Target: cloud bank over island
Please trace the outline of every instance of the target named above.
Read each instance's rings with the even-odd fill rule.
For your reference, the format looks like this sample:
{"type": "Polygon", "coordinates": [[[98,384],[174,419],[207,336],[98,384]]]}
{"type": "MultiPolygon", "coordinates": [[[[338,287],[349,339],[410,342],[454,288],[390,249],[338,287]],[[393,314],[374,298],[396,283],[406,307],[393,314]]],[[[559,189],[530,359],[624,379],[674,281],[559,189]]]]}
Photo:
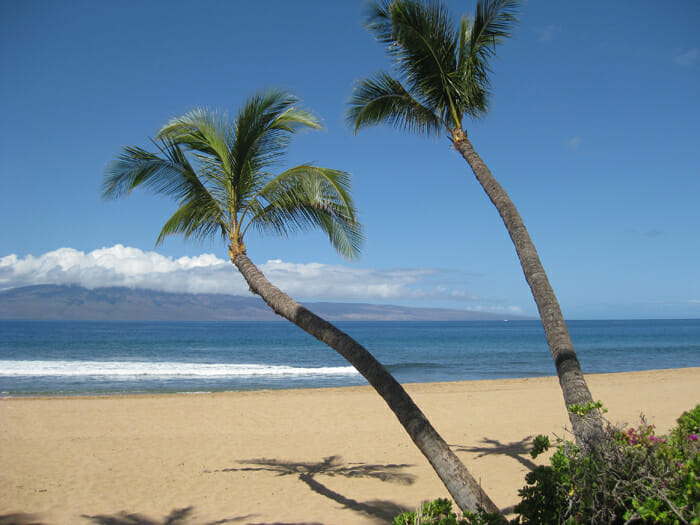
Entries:
{"type": "MultiPolygon", "coordinates": [[[[212,254],[175,258],[165,256],[152,251],[143,251],[137,248],[115,245],[86,253],[72,248],[62,248],[37,256],[19,257],[13,254],[0,258],[0,290],[40,284],[74,285],[92,289],[106,287],[122,287],[179,293],[205,294],[249,295],[248,286],[231,263],[212,254]]],[[[495,310],[517,313],[521,310],[484,299],[470,293],[465,286],[458,283],[444,284],[446,270],[426,268],[400,269],[373,269],[315,263],[293,263],[280,260],[271,260],[259,266],[268,279],[295,298],[328,301],[443,301],[468,303],[470,309],[489,310],[489,305],[495,310]]]]}

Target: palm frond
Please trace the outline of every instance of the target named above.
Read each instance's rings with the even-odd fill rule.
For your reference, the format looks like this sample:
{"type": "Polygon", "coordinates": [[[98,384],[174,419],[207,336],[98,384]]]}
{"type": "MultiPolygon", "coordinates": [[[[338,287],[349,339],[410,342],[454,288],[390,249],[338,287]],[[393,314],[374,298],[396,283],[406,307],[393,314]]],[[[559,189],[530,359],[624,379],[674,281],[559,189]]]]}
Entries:
{"type": "Polygon", "coordinates": [[[168,235],[183,234],[186,239],[190,238],[201,240],[219,235],[225,241],[228,237],[228,229],[226,223],[222,222],[219,208],[213,204],[212,200],[203,195],[196,195],[184,202],[164,225],[160,232],[156,242],[156,246],[160,245],[168,235]]]}
{"type": "Polygon", "coordinates": [[[386,73],[380,73],[369,78],[362,80],[354,89],[348,104],[346,119],[349,125],[353,126],[355,133],[361,128],[385,122],[397,128],[428,134],[437,134],[444,124],[440,117],[431,109],[422,104],[412,96],[400,82],[386,73]]]}
{"type": "Polygon", "coordinates": [[[378,0],[367,5],[366,12],[365,27],[373,34],[377,40],[388,45],[387,52],[390,53],[394,44],[393,31],[393,26],[390,11],[393,0],[384,0],[380,2],[378,0]]]}
{"type": "Polygon", "coordinates": [[[495,54],[496,46],[511,36],[514,27],[518,21],[517,13],[521,0],[480,0],[477,4],[474,17],[467,21],[463,20],[460,30],[460,48],[458,64],[459,77],[469,81],[470,86],[465,87],[465,91],[471,91],[472,96],[476,94],[482,98],[485,112],[489,86],[490,60],[495,54]]]}
{"type": "Polygon", "coordinates": [[[178,169],[157,155],[136,146],[125,146],[117,158],[107,164],[102,184],[102,198],[106,200],[125,197],[130,194],[132,190],[148,180],[159,178],[168,181],[174,171],[177,175],[178,169]]]}
{"type": "Polygon", "coordinates": [[[267,90],[262,92],[261,98],[263,103],[260,105],[265,108],[265,114],[270,120],[269,129],[275,129],[293,134],[307,128],[314,129],[321,129],[322,126],[318,118],[311,112],[299,106],[300,100],[293,95],[281,90],[267,90]]]}
{"type": "MultiPolygon", "coordinates": [[[[463,18],[461,24],[454,24],[447,10],[436,0],[383,0],[372,4],[369,10],[366,26],[380,42],[384,43],[397,71],[396,77],[407,93],[424,107],[435,113],[448,128],[461,127],[464,114],[477,118],[487,111],[489,93],[489,59],[495,54],[494,47],[509,36],[517,20],[517,11],[521,0],[478,0],[474,19],[463,18]]],[[[376,112],[377,118],[365,120],[367,125],[386,121],[392,125],[413,130],[425,131],[413,122],[397,126],[402,117],[399,112],[376,112]]],[[[376,78],[362,83],[376,90],[376,78]]],[[[356,107],[350,110],[356,116],[359,112],[356,107]]],[[[358,130],[356,118],[353,123],[358,130]]],[[[351,104],[357,104],[353,97],[351,104]]]]}
{"type": "Polygon", "coordinates": [[[331,243],[339,254],[349,259],[355,259],[359,254],[362,238],[362,229],[356,217],[356,211],[350,193],[350,178],[346,172],[308,165],[302,165],[287,170],[270,181],[251,202],[248,210],[251,215],[245,229],[252,227],[262,232],[269,232],[283,236],[299,231],[304,231],[319,228],[327,234],[331,243]]]}
{"type": "Polygon", "coordinates": [[[456,69],[457,36],[447,12],[439,3],[434,2],[426,3],[408,0],[395,0],[373,8],[367,26],[380,41],[389,44],[388,52],[395,60],[395,64],[410,92],[439,114],[444,120],[457,118],[452,109],[453,89],[450,73],[456,69]]]}
{"type": "Polygon", "coordinates": [[[484,59],[491,56],[495,53],[495,46],[501,43],[512,35],[512,30],[518,22],[518,13],[521,0],[480,0],[477,4],[474,20],[472,25],[470,47],[473,53],[480,53],[484,59]]]}
{"type": "Polygon", "coordinates": [[[221,165],[224,172],[230,172],[230,164],[228,142],[233,134],[228,124],[228,118],[226,114],[208,110],[201,108],[197,108],[180,117],[172,119],[157,132],[156,139],[165,140],[178,143],[182,147],[199,153],[200,157],[204,155],[214,157],[221,165]]]}
{"type": "Polygon", "coordinates": [[[182,151],[175,144],[160,143],[156,145],[160,151],[153,153],[136,146],[125,146],[117,158],[107,165],[103,182],[103,198],[107,199],[118,198],[126,196],[134,189],[139,186],[144,186],[155,193],[167,195],[175,199],[180,199],[186,194],[190,183],[189,177],[193,171],[182,151]]]}
{"type": "Polygon", "coordinates": [[[234,159],[241,165],[253,162],[257,169],[269,166],[282,158],[287,148],[292,135],[306,128],[315,129],[320,129],[321,125],[317,118],[310,112],[298,106],[299,100],[294,96],[283,91],[275,90],[266,90],[258,93],[248,99],[237,116],[235,140],[230,146],[234,159]]]}
{"type": "Polygon", "coordinates": [[[104,198],[114,198],[127,195],[136,187],[144,187],[177,200],[178,207],[162,228],[157,240],[158,245],[169,235],[182,234],[187,238],[202,239],[218,235],[230,243],[241,243],[248,227],[284,235],[297,231],[318,228],[324,231],[337,251],[346,257],[353,258],[358,255],[362,239],[362,232],[350,194],[349,175],[340,171],[306,165],[290,169],[275,177],[266,169],[284,156],[292,135],[304,129],[317,129],[321,127],[319,120],[310,112],[300,107],[297,98],[283,91],[270,90],[259,92],[245,102],[234,121],[229,121],[225,114],[198,108],[170,121],[160,129],[154,142],[158,151],[152,152],[130,145],[107,167],[103,184],[104,198]]]}
{"type": "Polygon", "coordinates": [[[235,137],[230,146],[232,162],[232,184],[237,187],[240,195],[244,197],[256,193],[260,186],[260,179],[269,167],[279,163],[284,158],[292,135],[304,129],[320,129],[321,125],[318,119],[310,112],[298,106],[299,100],[289,93],[279,90],[267,90],[256,93],[246,101],[237,116],[235,137]]]}
{"type": "Polygon", "coordinates": [[[180,208],[166,225],[156,243],[162,242],[164,236],[173,233],[185,233],[187,237],[201,230],[206,222],[216,223],[218,228],[225,228],[228,221],[219,200],[215,198],[202,182],[178,144],[165,140],[156,143],[159,153],[152,153],[134,146],[125,147],[119,157],[109,164],[106,170],[103,186],[103,197],[108,198],[116,198],[128,195],[135,188],[143,186],[157,194],[165,195],[179,202],[180,208]],[[181,221],[185,216],[192,223],[190,229],[185,228],[181,221]],[[180,226],[176,227],[175,217],[179,217],[180,226]],[[196,215],[197,210],[200,216],[196,215]]]}

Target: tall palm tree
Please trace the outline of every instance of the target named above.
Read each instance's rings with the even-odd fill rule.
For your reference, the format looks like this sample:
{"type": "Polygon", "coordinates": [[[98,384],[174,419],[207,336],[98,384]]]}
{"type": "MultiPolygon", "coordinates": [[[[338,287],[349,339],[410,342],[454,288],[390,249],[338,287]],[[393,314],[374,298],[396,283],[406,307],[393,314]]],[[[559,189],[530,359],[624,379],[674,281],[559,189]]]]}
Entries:
{"type": "MultiPolygon", "coordinates": [[[[388,46],[388,53],[395,67],[396,76],[381,72],[360,81],[355,88],[349,102],[348,121],[356,130],[378,124],[387,124],[405,130],[438,135],[445,129],[455,148],[469,164],[479,182],[500,214],[513,242],[523,270],[536,302],[558,375],[566,406],[588,404],[592,399],[559,305],[532,241],[514,204],[475,150],[463,125],[464,116],[476,119],[486,115],[489,98],[489,59],[495,55],[495,46],[510,36],[512,27],[517,23],[518,0],[478,0],[474,17],[465,18],[455,27],[444,7],[437,2],[424,3],[416,0],[387,0],[372,5],[366,25],[377,39],[388,46]]],[[[583,418],[570,410],[570,419],[576,439],[583,445],[599,434],[601,427],[599,417],[583,418]]]]}
{"type": "Polygon", "coordinates": [[[384,399],[417,446],[429,461],[459,506],[464,509],[484,508],[490,512],[499,512],[497,508],[398,382],[369,352],[352,338],[299,304],[268,281],[247,255],[244,239],[249,229],[285,236],[295,231],[319,228],[327,234],[331,243],[340,254],[348,258],[357,257],[362,236],[350,192],[349,175],[341,171],[304,164],[275,175],[267,171],[282,159],[293,134],[306,128],[318,129],[321,125],[313,114],[296,106],[297,99],[283,91],[265,91],[250,98],[232,122],[224,115],[201,110],[192,111],[165,124],[155,136],[156,153],[134,146],[125,147],[117,158],[108,165],[103,183],[103,196],[110,199],[125,196],[140,185],[178,201],[178,208],[161,230],[157,244],[171,234],[183,234],[185,238],[221,237],[228,245],[230,259],[239,270],[253,292],[259,295],[277,313],[334,349],[355,367],[384,399]]]}

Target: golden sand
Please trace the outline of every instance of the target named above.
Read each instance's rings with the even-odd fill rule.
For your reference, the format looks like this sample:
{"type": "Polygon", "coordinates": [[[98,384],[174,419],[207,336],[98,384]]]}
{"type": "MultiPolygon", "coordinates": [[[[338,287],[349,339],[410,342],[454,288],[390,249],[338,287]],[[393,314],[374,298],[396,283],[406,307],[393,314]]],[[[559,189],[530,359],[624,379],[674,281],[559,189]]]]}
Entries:
{"type": "MultiPolygon", "coordinates": [[[[187,524],[293,524],[297,523],[350,524],[387,523],[400,510],[413,509],[424,500],[447,496],[446,490],[382,400],[368,387],[180,395],[0,399],[0,524],[13,522],[64,525],[99,523],[163,523],[178,510],[187,524]]],[[[540,433],[567,436],[563,428],[569,423],[556,377],[407,385],[407,390],[497,504],[508,511],[518,500],[517,493],[533,463],[527,452],[530,439],[540,433]]],[[[636,423],[641,412],[664,433],[681,413],[700,402],[700,368],[586,376],[594,397],[606,403],[610,421],[636,423]]]]}

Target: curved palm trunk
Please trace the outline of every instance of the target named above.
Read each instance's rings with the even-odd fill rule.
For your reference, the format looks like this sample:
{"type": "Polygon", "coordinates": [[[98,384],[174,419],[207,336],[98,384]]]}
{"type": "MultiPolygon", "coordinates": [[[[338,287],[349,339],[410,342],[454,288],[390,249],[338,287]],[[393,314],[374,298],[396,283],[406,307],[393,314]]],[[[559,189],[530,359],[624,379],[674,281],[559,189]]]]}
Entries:
{"type": "Polygon", "coordinates": [[[362,346],[349,336],[296,302],[272,284],[267,279],[245,254],[239,253],[232,256],[233,262],[241,272],[252,292],[258,295],[279,315],[290,321],[335,350],[359,371],[381,396],[392,410],[413,441],[428,460],[461,510],[477,511],[480,507],[491,513],[500,513],[499,509],[485,493],[463,464],[433,427],[404,389],[384,367],[362,346]]]}
{"type": "MultiPolygon", "coordinates": [[[[477,179],[500,214],[514,245],[526,278],[535,300],[554,362],[567,409],[572,404],[584,405],[593,400],[584,377],[570,336],[559,305],[540,260],[535,247],[515,206],[506,192],[493,176],[462,130],[452,130],[452,139],[456,148],[471,167],[477,179]]],[[[570,412],[569,416],[577,442],[582,446],[592,442],[603,432],[599,416],[584,419],[570,412]]]]}

